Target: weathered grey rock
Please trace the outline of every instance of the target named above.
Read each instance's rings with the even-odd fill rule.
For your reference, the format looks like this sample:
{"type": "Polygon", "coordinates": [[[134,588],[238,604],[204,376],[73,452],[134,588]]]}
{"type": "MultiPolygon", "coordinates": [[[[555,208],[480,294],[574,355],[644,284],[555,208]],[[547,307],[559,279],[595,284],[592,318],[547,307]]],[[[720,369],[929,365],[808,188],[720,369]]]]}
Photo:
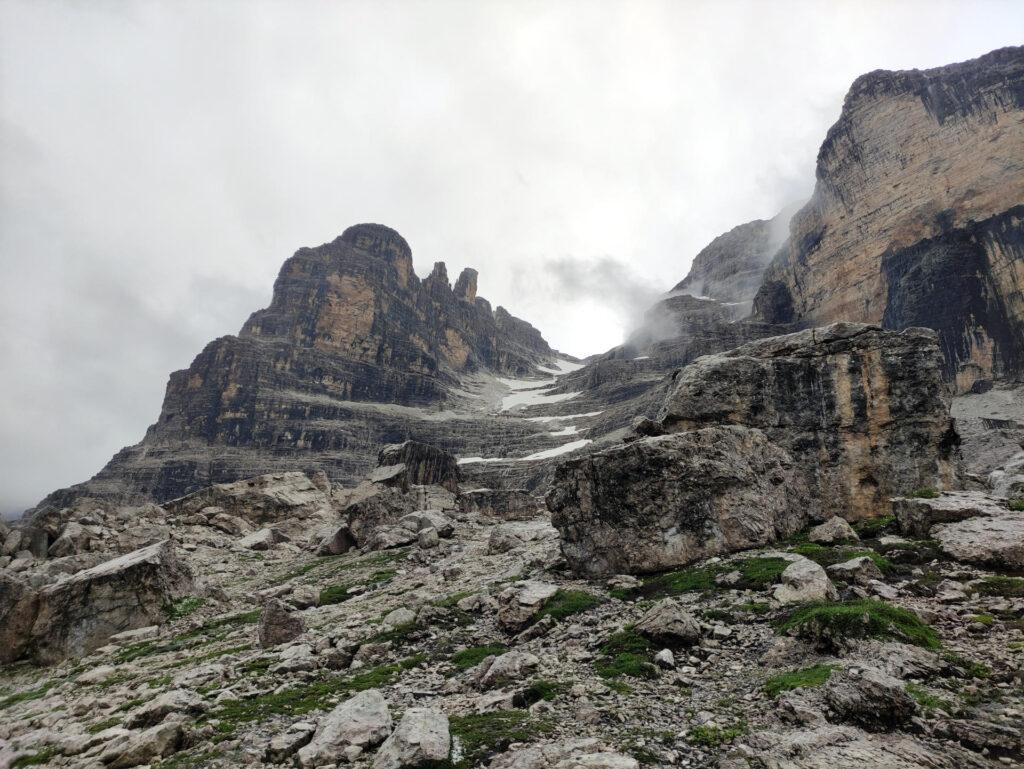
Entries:
{"type": "Polygon", "coordinates": [[[630,756],[602,748],[598,740],[591,738],[572,739],[513,749],[495,758],[489,765],[490,769],[639,769],[639,763],[630,756]]]}
{"type": "Polygon", "coordinates": [[[659,571],[686,564],[705,557],[763,545],[796,533],[804,524],[809,503],[804,482],[787,452],[772,444],[760,430],[728,425],[639,440],[561,463],[547,498],[553,524],[562,534],[562,550],[570,566],[579,573],[594,575],[659,571]]]}
{"type": "Polygon", "coordinates": [[[277,522],[284,524],[331,506],[329,493],[304,472],[282,472],[265,474],[229,483],[213,484],[186,496],[166,502],[164,506],[170,514],[183,516],[198,512],[210,507],[217,507],[225,514],[242,518],[247,521],[255,523],[277,522]]]}
{"type": "Polygon", "coordinates": [[[92,537],[89,531],[78,522],[72,521],[66,525],[61,533],[48,549],[48,555],[52,558],[58,558],[70,556],[88,550],[92,537]]]}
{"type": "MultiPolygon", "coordinates": [[[[372,483],[363,483],[349,493],[349,500],[343,509],[348,518],[349,531],[356,542],[361,546],[369,542],[379,529],[396,524],[401,517],[417,510],[417,501],[415,495],[403,494],[400,490],[372,483]]],[[[410,541],[415,540],[415,531],[410,541]]]]}
{"type": "Polygon", "coordinates": [[[527,580],[515,583],[501,592],[498,597],[499,608],[498,615],[498,624],[505,630],[515,633],[519,632],[536,617],[545,604],[559,589],[553,584],[527,580]]]}
{"type": "Polygon", "coordinates": [[[1024,568],[1024,512],[1005,510],[997,514],[974,518],[952,523],[934,525],[929,535],[938,542],[944,553],[960,562],[982,566],[1013,570],[1024,568]]]}
{"type": "Polygon", "coordinates": [[[314,724],[304,721],[290,724],[286,731],[272,737],[265,751],[266,760],[277,763],[284,761],[310,742],[317,728],[314,724]]]}
{"type": "Polygon", "coordinates": [[[356,542],[350,531],[347,523],[322,529],[314,536],[316,554],[323,556],[344,554],[356,546],[356,542]]]}
{"type": "Polygon", "coordinates": [[[244,537],[237,542],[238,546],[244,548],[259,551],[267,550],[280,542],[288,541],[288,537],[275,528],[271,527],[266,527],[244,537]]]}
{"type": "Polygon", "coordinates": [[[406,711],[394,732],[388,738],[377,752],[373,762],[373,769],[415,769],[431,762],[447,760],[451,747],[448,717],[440,711],[428,708],[411,708],[406,711]]]}
{"type": "Polygon", "coordinates": [[[42,588],[38,593],[38,610],[30,633],[33,656],[40,662],[50,664],[70,656],[82,656],[103,645],[115,633],[160,623],[165,620],[164,606],[191,593],[193,589],[192,576],[186,565],[177,557],[172,541],[165,541],[102,563],[93,568],[78,573],[63,581],[42,588]]]}
{"type": "Polygon", "coordinates": [[[997,724],[982,720],[964,719],[944,719],[935,726],[936,733],[949,739],[955,740],[978,751],[984,751],[998,755],[1006,753],[1019,754],[1024,748],[1024,732],[1019,728],[1004,724],[997,724]]]}
{"type": "Polygon", "coordinates": [[[476,683],[482,689],[489,689],[500,686],[521,681],[533,671],[539,663],[539,659],[529,652],[511,651],[504,654],[488,658],[480,663],[476,671],[476,683]]]}
{"type": "Polygon", "coordinates": [[[177,721],[169,721],[142,731],[130,732],[124,739],[112,740],[112,746],[101,754],[100,760],[111,769],[123,769],[149,763],[158,758],[169,756],[178,750],[183,736],[182,724],[177,721]]]}
{"type": "Polygon", "coordinates": [[[972,752],[948,743],[924,742],[913,736],[901,733],[871,734],[850,726],[825,725],[806,729],[779,731],[758,731],[743,738],[744,745],[719,761],[719,769],[824,769],[922,769],[985,769],[992,766],[990,762],[972,752]]]}
{"type": "Polygon", "coordinates": [[[185,689],[173,689],[162,693],[140,706],[130,717],[127,723],[128,728],[150,727],[162,721],[169,715],[174,714],[197,714],[205,711],[209,707],[203,697],[192,691],[185,689]]]}
{"type": "Polygon", "coordinates": [[[404,607],[400,607],[388,613],[382,620],[382,625],[392,627],[392,628],[410,624],[416,621],[417,617],[416,613],[404,607]]]}
{"type": "Polygon", "coordinates": [[[734,424],[763,430],[772,442],[787,450],[800,468],[810,493],[810,513],[819,519],[839,515],[851,521],[889,513],[891,497],[922,487],[945,487],[957,482],[956,434],[949,415],[950,397],[942,375],[943,358],[934,331],[914,328],[898,333],[863,324],[835,323],[828,326],[755,341],[730,351],[700,358],[679,372],[659,415],[664,426],[676,432],[718,424],[734,424]]]}
{"type": "Polygon", "coordinates": [[[790,604],[837,599],[838,595],[825,570],[822,566],[806,558],[802,558],[791,562],[781,574],[781,584],[776,587],[772,597],[781,604],[790,604]]]}
{"type": "Polygon", "coordinates": [[[864,668],[855,672],[850,670],[833,674],[824,687],[824,695],[837,720],[858,725],[871,730],[890,730],[908,722],[917,712],[918,706],[900,681],[874,668],[864,668]]]}
{"type": "Polygon", "coordinates": [[[36,590],[32,588],[26,580],[8,571],[0,571],[0,663],[6,664],[22,657],[30,646],[32,639],[32,629],[38,610],[39,599],[36,590]]]}
{"type": "Polygon", "coordinates": [[[700,624],[695,617],[688,613],[677,600],[666,598],[657,602],[638,622],[635,630],[654,642],[674,649],[695,644],[700,640],[701,634],[700,624]]]}
{"type": "Polygon", "coordinates": [[[292,611],[281,601],[277,599],[270,599],[265,604],[261,613],[258,629],[258,637],[260,645],[264,648],[268,648],[292,641],[305,632],[305,624],[302,618],[297,613],[292,611]]]}
{"type": "Polygon", "coordinates": [[[827,545],[831,545],[851,541],[859,541],[858,535],[846,520],[838,516],[834,516],[826,522],[810,529],[808,537],[811,542],[827,545]]]}
{"type": "Polygon", "coordinates": [[[543,506],[534,495],[525,489],[499,489],[479,488],[461,492],[458,499],[459,509],[465,513],[474,512],[492,516],[507,520],[527,520],[533,518],[543,506]]]}
{"type": "Polygon", "coordinates": [[[1005,501],[977,491],[953,491],[944,492],[933,498],[910,497],[900,497],[892,499],[892,507],[903,533],[916,538],[928,538],[933,525],[937,524],[963,521],[969,518],[999,516],[1007,511],[1005,501]]]}
{"type": "Polygon", "coordinates": [[[382,448],[378,455],[378,467],[370,476],[371,481],[398,488],[407,493],[412,485],[439,485],[456,494],[461,475],[456,458],[450,453],[436,447],[421,442],[410,440],[400,444],[389,445],[382,448]]]}
{"type": "Polygon", "coordinates": [[[398,524],[417,533],[428,528],[434,528],[440,538],[451,538],[455,532],[455,522],[440,510],[420,510],[403,516],[398,524]]]}
{"type": "Polygon", "coordinates": [[[873,580],[881,580],[883,576],[881,571],[872,559],[867,556],[860,556],[841,563],[827,567],[827,572],[831,577],[846,582],[851,582],[859,585],[866,586],[873,580]]]}
{"type": "Polygon", "coordinates": [[[555,540],[558,536],[558,531],[546,522],[515,522],[495,526],[492,530],[488,542],[488,553],[493,555],[510,551],[522,547],[528,543],[548,539],[555,540]]]}
{"type": "Polygon", "coordinates": [[[663,649],[655,654],[654,659],[655,664],[664,669],[669,670],[675,668],[675,657],[670,649],[663,649]]]}
{"type": "Polygon", "coordinates": [[[379,690],[371,689],[359,693],[339,705],[322,719],[311,742],[298,751],[299,763],[304,767],[314,767],[337,763],[344,750],[349,747],[370,748],[382,743],[391,733],[393,723],[387,703],[379,690]]]}

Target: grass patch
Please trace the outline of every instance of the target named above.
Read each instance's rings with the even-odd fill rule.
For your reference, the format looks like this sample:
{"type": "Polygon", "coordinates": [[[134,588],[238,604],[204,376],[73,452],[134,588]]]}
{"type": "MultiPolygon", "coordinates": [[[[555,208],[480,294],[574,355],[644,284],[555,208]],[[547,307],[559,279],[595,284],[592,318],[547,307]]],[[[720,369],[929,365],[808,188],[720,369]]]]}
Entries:
{"type": "Polygon", "coordinates": [[[450,660],[458,670],[463,671],[474,667],[491,655],[501,655],[508,651],[507,647],[500,645],[485,645],[483,646],[471,647],[458,652],[453,655],[450,660]]]}
{"type": "Polygon", "coordinates": [[[55,682],[47,682],[36,688],[7,696],[0,700],[0,711],[17,704],[43,698],[55,684],[55,682]]]}
{"type": "Polygon", "coordinates": [[[826,647],[835,647],[844,641],[861,638],[873,638],[897,640],[930,649],[936,649],[942,646],[934,630],[909,611],[875,599],[859,599],[851,601],[832,603],[819,603],[800,607],[789,613],[778,625],[779,631],[792,633],[826,647]]]}
{"type": "Polygon", "coordinates": [[[193,648],[211,644],[222,640],[235,628],[248,624],[254,624],[259,621],[260,609],[249,611],[210,621],[191,631],[178,635],[166,642],[146,641],[124,647],[117,652],[115,659],[122,663],[131,662],[142,657],[193,648]]]}
{"type": "Polygon", "coordinates": [[[458,602],[474,594],[474,591],[462,591],[450,595],[435,602],[434,601],[434,606],[441,608],[454,608],[457,606],[458,602]]]}
{"type": "Polygon", "coordinates": [[[56,749],[52,747],[46,747],[39,750],[33,754],[20,757],[10,764],[11,769],[20,769],[21,767],[34,766],[48,763],[56,754],[56,749]]]}
{"type": "Polygon", "coordinates": [[[91,725],[85,730],[91,734],[96,734],[109,728],[121,725],[123,720],[120,716],[113,716],[97,723],[91,725]]]}
{"type": "Polygon", "coordinates": [[[263,721],[277,715],[298,716],[330,707],[342,697],[373,688],[379,688],[395,682],[404,671],[425,661],[426,655],[417,655],[393,664],[382,665],[353,676],[322,677],[279,692],[271,692],[249,699],[228,701],[208,713],[207,720],[217,719],[220,723],[216,727],[219,732],[230,734],[238,724],[263,721]]]}
{"type": "Polygon", "coordinates": [[[202,607],[206,604],[206,599],[198,596],[191,596],[165,606],[165,611],[168,617],[171,621],[187,617],[202,607]]]}
{"type": "Polygon", "coordinates": [[[916,684],[909,683],[905,686],[907,691],[925,712],[929,717],[936,710],[942,710],[948,714],[952,714],[954,708],[951,702],[932,694],[922,687],[916,684]]]}
{"type": "Polygon", "coordinates": [[[563,590],[559,589],[545,604],[537,616],[538,620],[546,616],[550,616],[557,620],[562,620],[570,616],[586,612],[598,606],[604,602],[602,598],[582,590],[563,590]]]}
{"type": "Polygon", "coordinates": [[[735,616],[732,611],[724,609],[711,608],[700,611],[702,618],[708,621],[714,621],[731,622],[735,621],[735,616]]]}
{"type": "Polygon", "coordinates": [[[835,548],[827,547],[814,543],[804,543],[791,548],[791,551],[807,558],[826,568],[832,565],[845,562],[858,557],[869,557],[882,573],[891,572],[894,568],[892,563],[883,556],[870,549],[858,548],[835,548]]]}
{"type": "Polygon", "coordinates": [[[319,594],[319,605],[322,606],[332,605],[341,603],[353,597],[349,592],[351,585],[334,585],[321,590],[319,594]]]}
{"type": "Polygon", "coordinates": [[[529,705],[541,700],[546,701],[553,701],[568,688],[562,683],[545,679],[537,679],[530,683],[524,693],[524,697],[529,705]]]}
{"type": "Polygon", "coordinates": [[[991,668],[982,663],[974,661],[952,652],[947,652],[942,655],[943,660],[955,668],[961,669],[967,677],[984,680],[990,678],[992,674],[991,668]]]}
{"type": "Polygon", "coordinates": [[[770,678],[765,684],[764,689],[769,696],[774,697],[783,692],[799,688],[822,686],[828,680],[834,669],[834,665],[821,664],[781,674],[770,678]]]}
{"type": "Polygon", "coordinates": [[[543,719],[534,719],[524,710],[510,710],[490,713],[450,717],[450,730],[453,740],[453,754],[461,756],[458,760],[452,760],[436,763],[432,769],[468,769],[482,764],[490,757],[507,749],[511,744],[535,741],[537,737],[551,733],[554,727],[543,719]]]}
{"type": "Polygon", "coordinates": [[[1024,511],[1024,498],[1017,498],[1009,501],[1008,505],[1010,510],[1018,512],[1024,511]]]}
{"type": "Polygon", "coordinates": [[[892,514],[888,515],[861,520],[851,526],[861,539],[874,539],[896,525],[896,516],[892,514]]]}
{"type": "Polygon", "coordinates": [[[599,676],[606,679],[615,679],[623,676],[650,679],[657,677],[657,670],[650,660],[651,656],[651,646],[648,640],[631,628],[612,634],[601,648],[602,657],[595,662],[595,669],[599,676]]]}
{"type": "Polygon", "coordinates": [[[986,613],[978,614],[969,617],[969,622],[979,623],[988,626],[993,625],[995,620],[994,616],[986,613]]]}
{"type": "Polygon", "coordinates": [[[983,579],[977,584],[971,586],[971,589],[984,596],[1015,597],[1024,597],[1024,578],[1001,576],[991,576],[983,579]]]}
{"type": "Polygon", "coordinates": [[[779,581],[782,573],[790,563],[783,558],[748,558],[727,563],[668,572],[645,579],[640,587],[630,591],[613,591],[612,595],[619,598],[642,597],[646,598],[675,595],[687,592],[702,591],[712,591],[724,589],[763,589],[779,581]],[[715,581],[718,576],[736,571],[740,574],[738,580],[732,584],[720,585],[715,581]]]}
{"type": "Polygon", "coordinates": [[[708,748],[716,748],[746,733],[748,728],[744,722],[730,727],[706,726],[702,725],[691,728],[686,737],[687,742],[693,745],[708,748]]]}
{"type": "Polygon", "coordinates": [[[937,489],[930,487],[923,487],[911,491],[907,496],[911,498],[933,499],[939,497],[940,493],[937,489]]]}

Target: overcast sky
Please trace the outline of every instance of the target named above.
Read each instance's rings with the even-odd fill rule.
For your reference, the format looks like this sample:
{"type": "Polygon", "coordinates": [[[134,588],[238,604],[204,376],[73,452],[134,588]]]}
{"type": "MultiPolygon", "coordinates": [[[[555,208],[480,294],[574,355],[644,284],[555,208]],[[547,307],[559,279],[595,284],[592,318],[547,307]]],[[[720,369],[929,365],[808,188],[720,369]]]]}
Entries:
{"type": "Polygon", "coordinates": [[[693,255],[714,236],[748,219],[765,218],[811,191],[815,153],[853,78],[874,68],[928,67],[969,58],[1015,41],[1024,27],[1024,4],[1017,2],[723,2],[569,1],[359,2],[132,2],[0,1],[0,511],[31,506],[49,490],[88,478],[121,446],[135,443],[157,415],[169,371],[185,367],[208,340],[237,331],[249,312],[266,305],[279,265],[299,247],[330,241],[354,222],[384,222],[409,240],[420,276],[442,259],[453,276],[465,265],[480,269],[480,294],[537,325],[554,346],[579,356],[619,343],[637,303],[683,278],[693,255]]]}

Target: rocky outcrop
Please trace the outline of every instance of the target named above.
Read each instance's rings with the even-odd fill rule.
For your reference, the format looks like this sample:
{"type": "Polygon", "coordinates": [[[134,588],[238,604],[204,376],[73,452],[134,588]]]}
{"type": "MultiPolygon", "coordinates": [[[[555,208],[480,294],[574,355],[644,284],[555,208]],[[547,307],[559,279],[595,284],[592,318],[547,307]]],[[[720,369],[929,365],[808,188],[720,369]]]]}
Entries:
{"type": "Polygon", "coordinates": [[[796,532],[806,523],[809,504],[806,484],[788,452],[771,443],[762,431],[739,426],[711,427],[665,436],[645,438],[562,463],[547,499],[553,522],[563,536],[563,555],[576,572],[593,575],[660,571],[710,556],[765,544],[796,532]]]}
{"type": "Polygon", "coordinates": [[[725,353],[703,357],[679,373],[659,416],[664,427],[679,432],[713,424],[736,424],[763,430],[771,441],[787,450],[801,467],[811,496],[810,514],[817,519],[838,515],[851,521],[890,512],[890,497],[924,487],[946,487],[957,483],[956,435],[949,414],[949,394],[941,374],[942,358],[934,332],[916,328],[897,333],[859,324],[837,324],[757,341],[725,353]]]}
{"type": "Polygon", "coordinates": [[[767,271],[754,305],[757,316],[766,322],[817,325],[839,320],[873,323],[896,329],[922,325],[937,330],[945,358],[944,373],[963,391],[991,377],[1019,378],[1024,371],[1024,305],[1019,288],[1024,280],[1024,166],[1024,47],[1000,49],[974,60],[924,71],[876,71],[858,78],[848,92],[839,121],[830,129],[817,158],[817,184],[813,198],[791,221],[789,239],[767,271]]]}
{"type": "Polygon", "coordinates": [[[399,233],[378,224],[352,226],[334,241],[315,248],[302,248],[283,264],[270,306],[251,315],[239,334],[212,341],[185,370],[172,373],[159,418],[140,444],[121,450],[92,481],[49,495],[39,509],[60,509],[87,495],[119,502],[152,499],[162,502],[206,486],[281,470],[324,470],[332,480],[348,483],[366,474],[380,446],[412,439],[476,452],[499,441],[503,430],[476,416],[473,428],[459,431],[457,421],[438,420],[431,411],[454,396],[464,377],[483,371],[518,377],[553,359],[553,352],[536,329],[475,295],[475,271],[465,271],[452,291],[442,264],[422,282],[413,272],[411,250],[399,233]]]}
{"type": "Polygon", "coordinates": [[[102,563],[39,590],[37,596],[38,602],[27,645],[35,659],[43,663],[55,663],[69,656],[80,657],[103,645],[115,633],[159,624],[166,619],[165,608],[175,600],[189,594],[192,588],[192,574],[178,558],[172,542],[166,541],[102,563]]]}
{"type": "Polygon", "coordinates": [[[787,209],[770,220],[756,220],[740,225],[717,237],[694,257],[688,275],[672,289],[672,293],[683,293],[698,297],[705,297],[724,303],[734,317],[746,316],[761,285],[764,271],[788,234],[788,220],[795,211],[787,209]]]}
{"type": "Polygon", "coordinates": [[[415,441],[407,441],[401,444],[385,446],[378,454],[378,467],[370,476],[371,481],[398,488],[404,493],[413,485],[435,485],[444,487],[453,493],[459,492],[458,483],[461,477],[456,458],[449,453],[433,446],[415,441]]]}

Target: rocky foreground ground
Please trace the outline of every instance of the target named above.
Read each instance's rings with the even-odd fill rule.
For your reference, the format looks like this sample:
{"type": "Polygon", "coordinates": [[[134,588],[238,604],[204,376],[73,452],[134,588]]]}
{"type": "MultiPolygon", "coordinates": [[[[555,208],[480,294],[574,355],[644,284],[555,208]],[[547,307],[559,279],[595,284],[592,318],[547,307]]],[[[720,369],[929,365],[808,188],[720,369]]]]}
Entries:
{"type": "MultiPolygon", "coordinates": [[[[24,662],[6,666],[0,676],[0,766],[219,767],[254,765],[626,769],[639,766],[740,767],[971,767],[1020,764],[1024,712],[1024,578],[967,565],[950,558],[939,541],[908,533],[952,506],[977,522],[972,493],[904,500],[901,515],[863,522],[855,531],[838,518],[784,542],[649,577],[617,576],[590,581],[573,578],[559,550],[559,535],[539,508],[530,521],[473,509],[442,487],[410,487],[406,492],[433,508],[407,516],[373,545],[333,555],[316,555],[345,547],[321,529],[326,495],[298,474],[266,478],[247,493],[201,498],[166,512],[154,506],[132,512],[130,528],[103,509],[78,511],[76,559],[93,555],[89,543],[124,528],[124,535],[155,539],[173,531],[169,543],[148,545],[149,560],[192,575],[190,586],[162,607],[159,622],[115,636],[91,652],[44,668],[24,662]],[[260,525],[277,510],[286,523],[260,525]]],[[[64,630],[56,619],[36,645],[50,656],[64,630]]],[[[93,599],[106,599],[94,577],[93,599]]]]}

